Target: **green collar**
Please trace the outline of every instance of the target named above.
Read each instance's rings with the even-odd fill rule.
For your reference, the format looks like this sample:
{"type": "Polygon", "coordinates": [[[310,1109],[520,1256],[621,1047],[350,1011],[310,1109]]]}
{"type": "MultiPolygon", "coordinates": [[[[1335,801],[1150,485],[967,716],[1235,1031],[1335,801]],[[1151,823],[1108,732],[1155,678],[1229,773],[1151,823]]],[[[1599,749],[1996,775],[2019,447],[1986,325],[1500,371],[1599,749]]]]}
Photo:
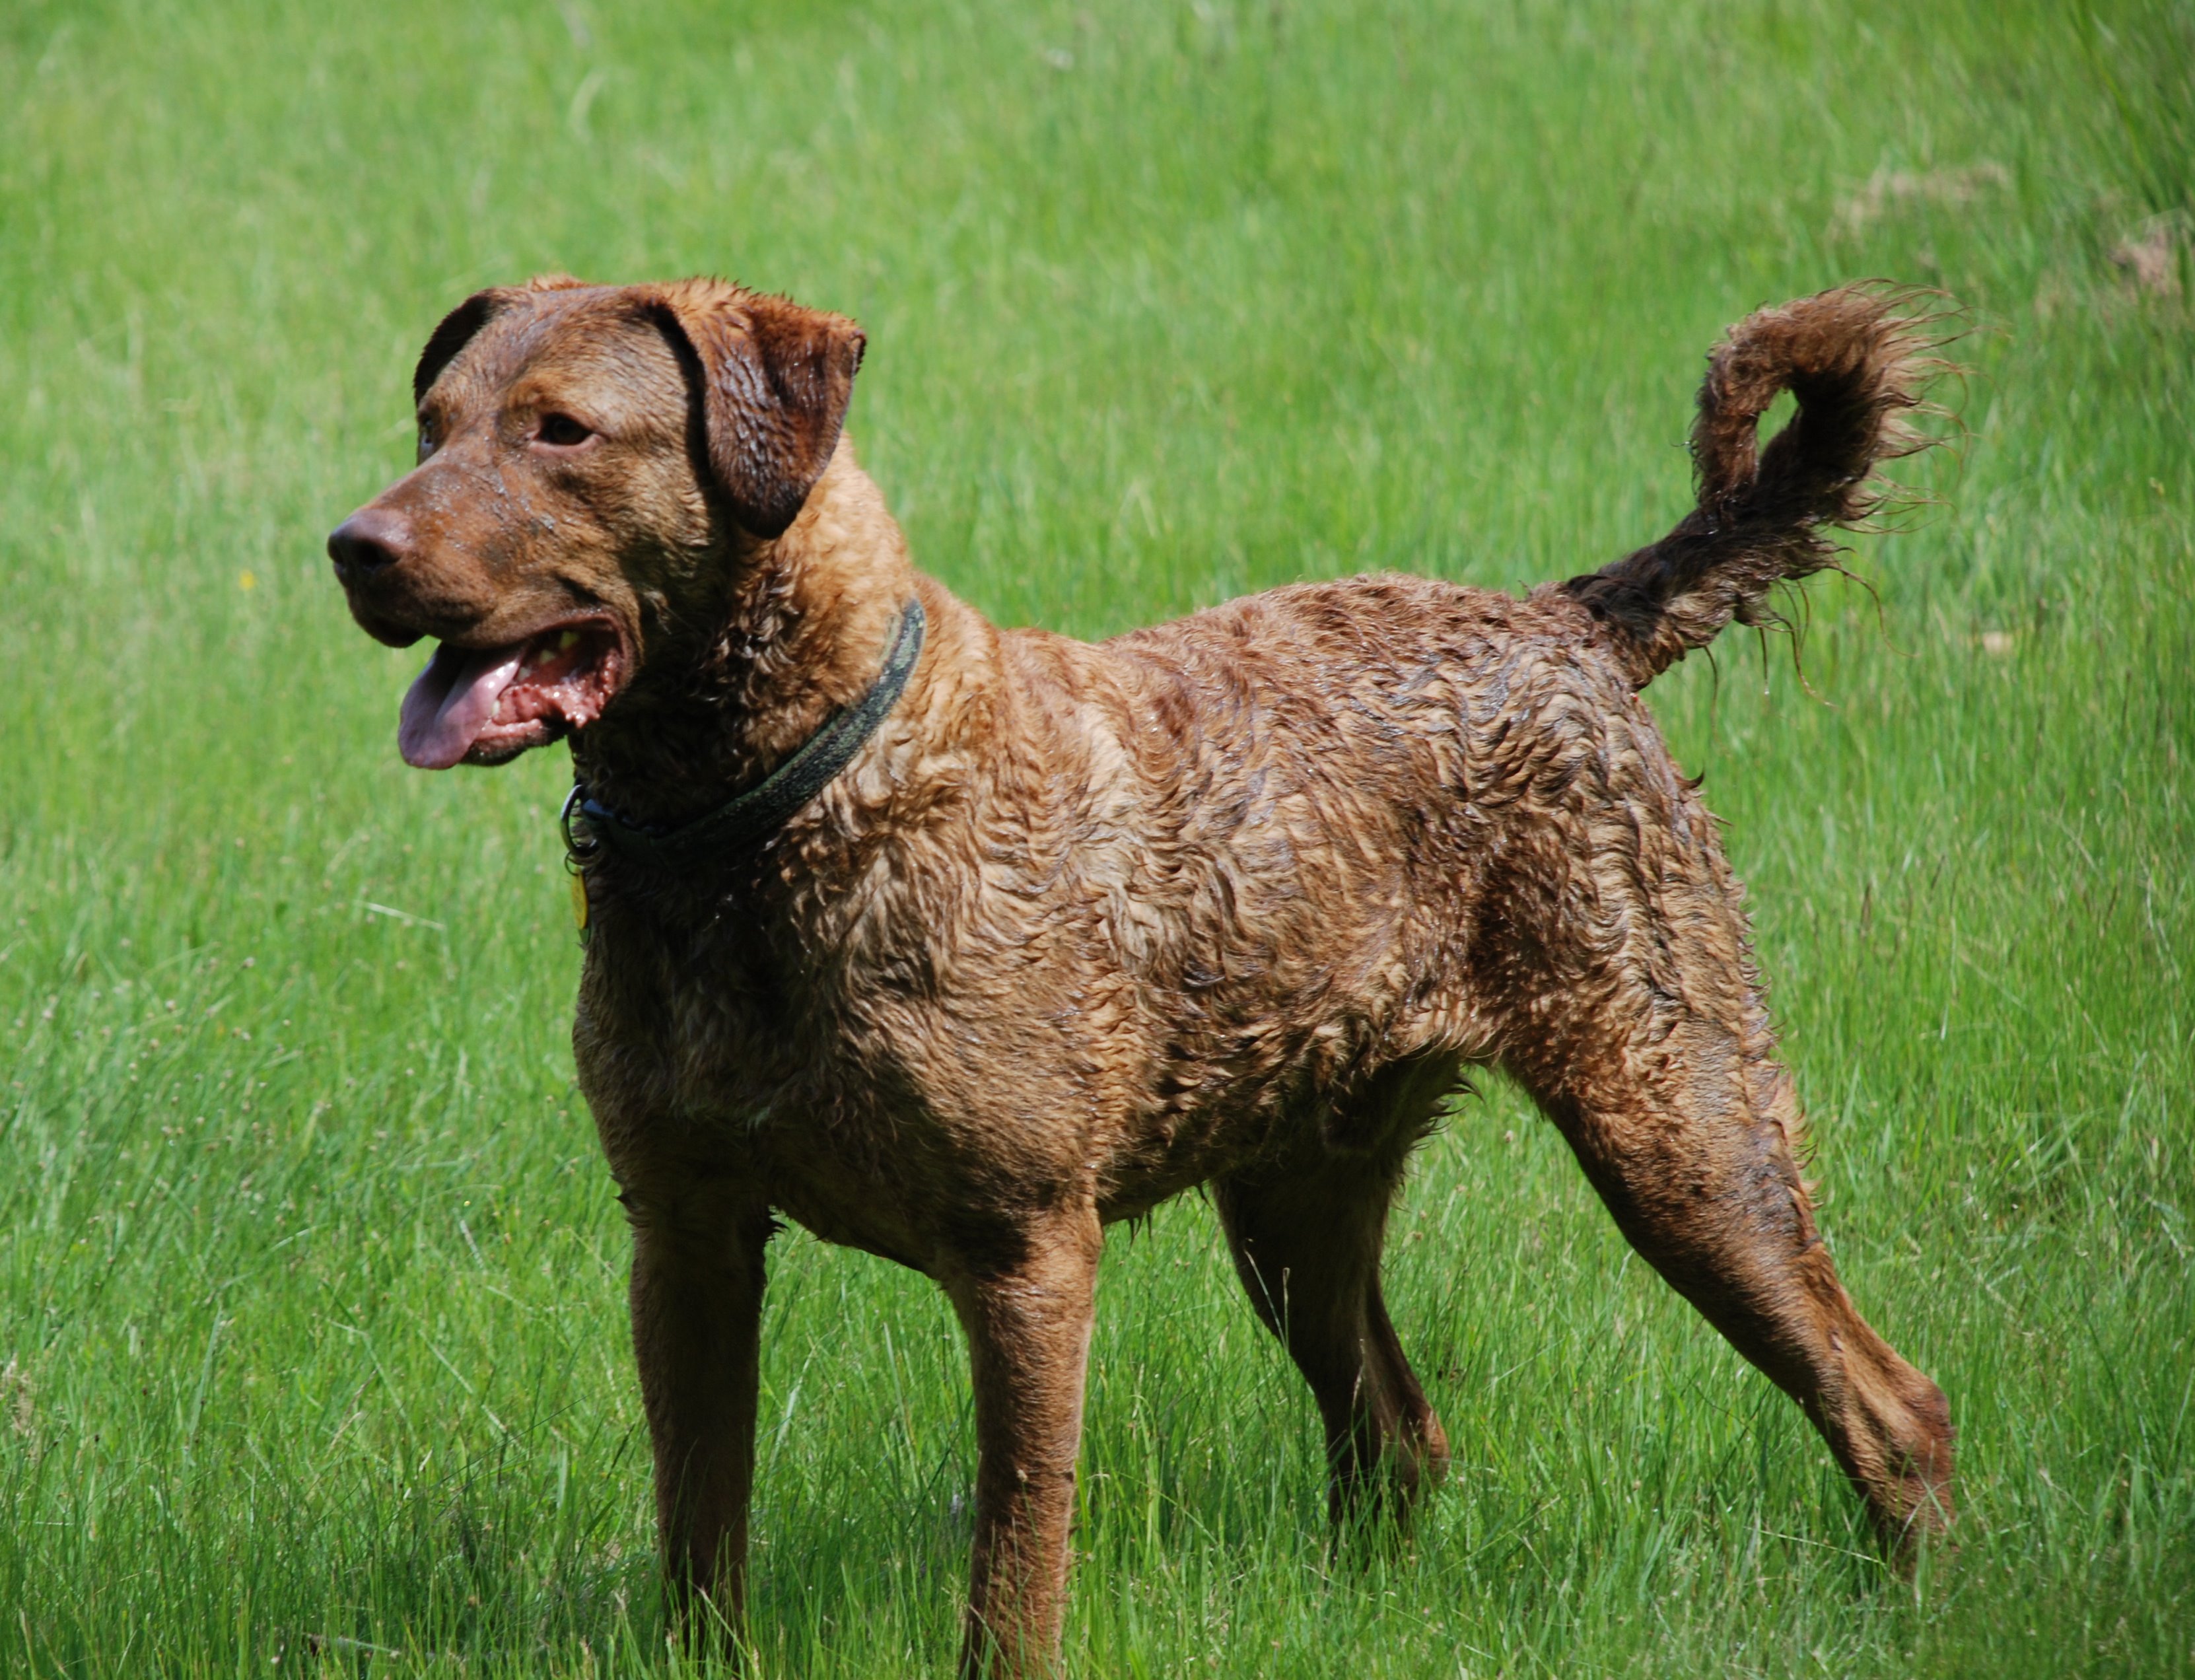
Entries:
{"type": "Polygon", "coordinates": [[[900,696],[917,663],[924,641],[925,613],[918,598],[906,604],[880,676],[861,699],[838,711],[801,747],[758,784],[712,812],[668,831],[631,822],[588,795],[584,785],[576,782],[564,806],[562,820],[570,866],[581,872],[591,869],[610,853],[660,872],[681,874],[725,854],[746,851],[771,837],[839,774],[870,738],[900,696]]]}

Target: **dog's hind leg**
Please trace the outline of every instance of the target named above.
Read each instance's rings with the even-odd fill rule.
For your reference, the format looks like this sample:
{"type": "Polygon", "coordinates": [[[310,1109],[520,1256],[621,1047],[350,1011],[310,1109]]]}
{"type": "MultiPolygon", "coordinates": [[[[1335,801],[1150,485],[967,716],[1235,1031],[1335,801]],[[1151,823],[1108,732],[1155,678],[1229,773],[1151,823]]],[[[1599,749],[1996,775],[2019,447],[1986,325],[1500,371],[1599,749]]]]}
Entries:
{"type": "Polygon", "coordinates": [[[623,1197],[636,1241],[631,1289],[632,1332],[645,1411],[653,1442],[660,1545],[675,1614],[689,1641],[711,1643],[718,1621],[735,1630],[742,1613],[758,1374],[758,1336],[764,1281],[764,1247],[774,1228],[767,1208],[744,1197],[717,1193],[706,1182],[676,1190],[629,1188],[623,1197]]]}
{"type": "MultiPolygon", "coordinates": [[[[1800,1119],[1790,1079],[1777,1060],[1765,1008],[1744,955],[1743,930],[1725,875],[1722,890],[1631,895],[1615,938],[1562,950],[1560,938],[1533,941],[1538,957],[1564,976],[1524,998],[1504,1060],[1558,1126],[1630,1243],[1746,1357],[1800,1403],[1868,1505],[1887,1545],[1900,1550],[1913,1529],[1938,1529],[1949,1521],[1953,1434],[1943,1393],[1885,1343],[1852,1306],[1818,1232],[1793,1152],[1800,1119]]],[[[1551,925],[1575,929],[1584,923],[1576,913],[1551,925]]]]}
{"type": "Polygon", "coordinates": [[[1388,1214],[1410,1150],[1423,1136],[1455,1076],[1452,1061],[1393,1066],[1336,1119],[1328,1135],[1345,1147],[1303,1141],[1291,1153],[1216,1181],[1212,1192],[1243,1283],[1261,1320],[1282,1342],[1314,1393],[1324,1427],[1329,1470],[1329,1514],[1338,1524],[1355,1514],[1384,1510],[1405,1517],[1420,1495],[1441,1479],[1449,1458],[1446,1437],[1405,1357],[1384,1303],[1379,1272],[1388,1214]]]}

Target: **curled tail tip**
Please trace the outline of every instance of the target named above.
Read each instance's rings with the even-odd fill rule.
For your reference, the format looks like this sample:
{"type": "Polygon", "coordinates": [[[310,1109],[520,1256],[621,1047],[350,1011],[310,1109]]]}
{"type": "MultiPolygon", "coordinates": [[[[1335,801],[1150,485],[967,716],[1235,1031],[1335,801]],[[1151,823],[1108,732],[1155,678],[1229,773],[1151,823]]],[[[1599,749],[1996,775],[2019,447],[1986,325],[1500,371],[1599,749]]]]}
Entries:
{"type": "Polygon", "coordinates": [[[1932,289],[1878,279],[1852,283],[1779,305],[1760,308],[1730,329],[1709,355],[1691,440],[1700,507],[1712,512],[1748,494],[1774,469],[1806,465],[1819,492],[1841,476],[1854,494],[1812,513],[1815,522],[1851,524],[1868,516],[1876,504],[1860,488],[1875,464],[1929,448],[1937,440],[1912,425],[1909,417],[1927,411],[1923,394],[1931,380],[1951,368],[1938,354],[1962,333],[1965,319],[1948,296],[1932,289]],[[1782,462],[1758,443],[1757,423],[1777,395],[1787,389],[1798,397],[1806,436],[1793,436],[1782,462]]]}
{"type": "Polygon", "coordinates": [[[1913,424],[1930,381],[1952,367],[1938,354],[1964,330],[1964,318],[1941,292],[1867,280],[1756,311],[1731,329],[1710,354],[1691,436],[1698,503],[1668,537],[1594,573],[1558,586],[1586,606],[1639,687],[1731,623],[1774,621],[1764,598],[1777,583],[1795,582],[1833,564],[1835,551],[1823,528],[1858,526],[1903,498],[1875,475],[1878,463],[1918,452],[1939,441],[1913,424]],[[1797,397],[1795,416],[1765,447],[1758,440],[1759,420],[1783,390],[1797,397]]]}

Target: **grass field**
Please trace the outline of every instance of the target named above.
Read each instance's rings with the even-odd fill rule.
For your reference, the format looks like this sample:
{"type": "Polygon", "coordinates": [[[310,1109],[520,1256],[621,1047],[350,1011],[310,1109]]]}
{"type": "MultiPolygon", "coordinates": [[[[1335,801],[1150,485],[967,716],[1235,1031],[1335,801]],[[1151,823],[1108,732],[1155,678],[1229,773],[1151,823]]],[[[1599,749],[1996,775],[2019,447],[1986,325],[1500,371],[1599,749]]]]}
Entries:
{"type": "MultiPolygon", "coordinates": [[[[408,461],[410,361],[438,314],[473,287],[556,268],[614,279],[717,270],[858,315],[871,340],[851,428],[928,568],[999,618],[1098,635],[1287,579],[1395,566],[1508,588],[1588,567],[1663,531],[1687,501],[1681,439],[1702,349],[1750,305],[1869,273],[1941,285],[1972,307],[1962,446],[1914,465],[1942,505],[1814,589],[1804,668],[1737,634],[1653,690],[1753,889],[1763,958],[1818,1139],[1825,1227],[1862,1309],[1950,1394],[1964,1453],[1959,1547],[1900,1580],[1869,1559],[1852,1502],[1800,1416],[1630,1257],[1553,1133],[1502,1085],[1464,1105],[1422,1160],[1390,1252],[1396,1318],[1457,1445],[1457,1473],[1409,1553],[1329,1561],[1311,1402],[1241,1302],[1207,1208],[1190,1200],[1112,1242],[1101,1291],[1068,1654],[1090,1676],[2156,1675],[2195,1672],[2195,780],[2194,13],[2172,1],[1971,3],[1059,3],[225,6],[205,0],[13,0],[0,37],[0,1673],[42,1676],[672,1673],[652,1569],[645,1450],[622,1327],[625,1232],[572,1079],[566,1026],[577,965],[551,818],[568,770],[560,750],[495,774],[410,773],[395,753],[395,701],[415,665],[353,630],[320,553],[325,531],[408,461]]],[[[753,1673],[893,1677],[951,1662],[973,1473],[964,1353],[925,1280],[796,1234],[779,1242],[766,1338],[753,1673]]]]}

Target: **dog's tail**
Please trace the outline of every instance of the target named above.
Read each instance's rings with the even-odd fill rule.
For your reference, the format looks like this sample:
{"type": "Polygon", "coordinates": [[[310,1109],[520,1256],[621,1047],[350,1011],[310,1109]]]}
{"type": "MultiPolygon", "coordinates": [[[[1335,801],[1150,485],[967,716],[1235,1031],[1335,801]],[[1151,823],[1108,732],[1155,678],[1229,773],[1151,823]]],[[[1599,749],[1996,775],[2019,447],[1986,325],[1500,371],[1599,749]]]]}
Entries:
{"type": "Polygon", "coordinates": [[[1927,378],[1949,365],[1936,358],[1948,312],[1927,307],[1934,295],[1869,283],[1841,288],[1757,312],[1738,325],[1712,353],[1691,439],[1698,488],[1697,505],[1667,537],[1595,572],[1558,586],[1588,607],[1640,688],[1692,650],[1706,647],[1729,622],[1775,622],[1766,595],[1775,584],[1801,579],[1834,563],[1836,549],[1826,529],[1853,526],[1883,509],[1891,492],[1873,475],[1876,463],[1916,452],[1933,442],[1909,424],[1927,378]],[[1788,388],[1798,400],[1795,418],[1763,448],[1757,446],[1757,423],[1777,394],[1788,388]]]}

